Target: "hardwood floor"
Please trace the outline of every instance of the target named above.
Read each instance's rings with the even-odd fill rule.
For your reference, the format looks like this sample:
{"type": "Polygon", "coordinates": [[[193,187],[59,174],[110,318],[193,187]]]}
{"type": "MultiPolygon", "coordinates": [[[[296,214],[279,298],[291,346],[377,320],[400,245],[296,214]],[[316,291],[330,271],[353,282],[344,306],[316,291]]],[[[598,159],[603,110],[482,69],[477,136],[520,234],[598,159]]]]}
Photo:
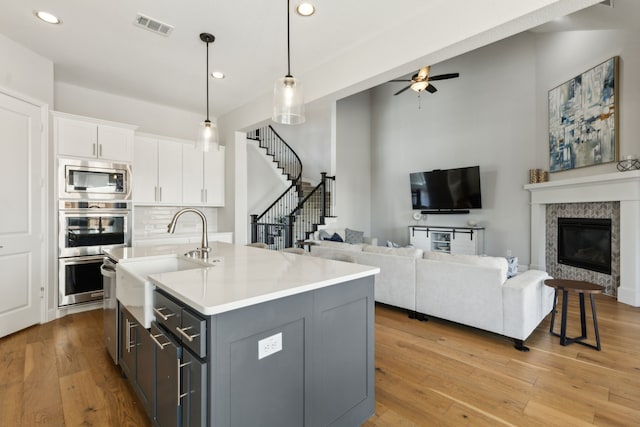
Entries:
{"type": "MultiPolygon", "coordinates": [[[[611,426],[640,426],[640,309],[621,304],[606,296],[598,296],[596,301],[602,346],[601,352],[576,344],[560,347],[559,338],[548,334],[549,316],[526,341],[531,350],[527,353],[517,352],[507,338],[437,319],[424,322],[408,319],[405,312],[382,306],[376,307],[376,414],[365,423],[365,427],[408,426],[573,426],[588,425],[611,426]]],[[[0,426],[127,426],[146,427],[151,425],[135,395],[104,349],[102,334],[102,311],[98,310],[69,316],[43,325],[39,325],[0,339],[0,426]]],[[[579,325],[575,294],[569,308],[569,334],[577,334],[579,325]]],[[[588,330],[592,338],[591,319],[588,315],[588,330]]]]}
{"type": "MultiPolygon", "coordinates": [[[[578,344],[560,346],[558,337],[549,334],[549,315],[525,342],[530,349],[528,353],[517,352],[507,338],[437,319],[422,323],[407,319],[405,313],[385,307],[376,307],[376,414],[363,426],[502,426],[576,426],[587,425],[610,426],[640,426],[640,309],[617,303],[614,298],[597,295],[596,305],[602,348],[600,352],[578,344]]],[[[578,336],[580,327],[577,295],[573,294],[569,301],[568,336],[578,336]]],[[[587,332],[593,343],[592,322],[587,298],[587,332]]],[[[555,324],[558,332],[560,325],[558,313],[555,324]]]]}
{"type": "Polygon", "coordinates": [[[0,426],[102,426],[143,427],[151,425],[141,405],[125,379],[121,377],[119,368],[114,365],[104,347],[102,309],[65,317],[42,325],[38,325],[0,339],[0,426]]]}

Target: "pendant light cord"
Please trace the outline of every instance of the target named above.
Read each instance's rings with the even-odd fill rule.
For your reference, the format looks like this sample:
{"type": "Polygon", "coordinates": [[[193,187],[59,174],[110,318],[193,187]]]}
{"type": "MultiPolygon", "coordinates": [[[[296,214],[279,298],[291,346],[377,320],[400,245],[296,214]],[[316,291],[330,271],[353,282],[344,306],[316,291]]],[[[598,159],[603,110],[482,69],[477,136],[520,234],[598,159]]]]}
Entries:
{"type": "Polygon", "coordinates": [[[288,66],[288,70],[287,77],[293,77],[291,76],[290,67],[290,0],[287,0],[287,50],[288,66]]]}
{"type": "Polygon", "coordinates": [[[206,80],[206,104],[207,116],[206,120],[209,121],[209,68],[209,43],[207,40],[206,45],[206,76],[205,74],[206,80]]]}

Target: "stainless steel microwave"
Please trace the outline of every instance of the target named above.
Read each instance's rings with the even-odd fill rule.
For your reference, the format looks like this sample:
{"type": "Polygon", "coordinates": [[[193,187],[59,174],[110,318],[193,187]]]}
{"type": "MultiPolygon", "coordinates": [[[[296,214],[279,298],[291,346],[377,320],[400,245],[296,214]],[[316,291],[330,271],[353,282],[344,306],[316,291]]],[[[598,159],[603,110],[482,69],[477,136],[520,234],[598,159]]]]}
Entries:
{"type": "Polygon", "coordinates": [[[131,166],[127,164],[109,163],[105,162],[69,159],[59,159],[58,169],[59,193],[59,199],[90,199],[113,200],[129,200],[131,195],[131,166]]]}

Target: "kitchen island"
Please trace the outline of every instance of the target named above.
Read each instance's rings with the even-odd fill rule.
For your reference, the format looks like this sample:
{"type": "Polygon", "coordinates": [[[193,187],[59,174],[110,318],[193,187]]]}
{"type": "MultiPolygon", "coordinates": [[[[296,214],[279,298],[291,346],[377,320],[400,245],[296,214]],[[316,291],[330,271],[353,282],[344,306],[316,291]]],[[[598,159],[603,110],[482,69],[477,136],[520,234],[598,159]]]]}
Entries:
{"type": "MultiPolygon", "coordinates": [[[[133,335],[142,339],[140,343],[132,339],[131,325],[140,325],[139,321],[123,308],[124,322],[120,364],[144,402],[156,426],[190,426],[358,426],[374,413],[374,310],[373,280],[378,268],[313,257],[216,242],[212,245],[210,265],[147,275],[148,281],[154,285],[153,298],[155,320],[148,331],[140,326],[133,335]],[[154,365],[153,381],[146,374],[138,375],[149,364],[154,365]],[[135,358],[128,354],[134,348],[135,358]]],[[[155,247],[113,249],[109,254],[123,270],[140,263],[178,256],[194,247],[155,247]]]]}

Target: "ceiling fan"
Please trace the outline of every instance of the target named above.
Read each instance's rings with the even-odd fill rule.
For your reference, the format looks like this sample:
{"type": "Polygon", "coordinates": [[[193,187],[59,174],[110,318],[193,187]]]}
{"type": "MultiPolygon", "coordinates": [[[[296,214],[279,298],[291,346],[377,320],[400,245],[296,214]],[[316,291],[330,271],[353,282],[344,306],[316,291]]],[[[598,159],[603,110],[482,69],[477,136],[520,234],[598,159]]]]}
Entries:
{"type": "Polygon", "coordinates": [[[452,73],[433,76],[429,76],[430,66],[424,66],[417,73],[413,75],[411,79],[401,79],[391,80],[391,82],[411,82],[410,84],[394,94],[394,96],[403,92],[410,88],[419,93],[425,90],[431,93],[438,91],[434,86],[430,84],[431,81],[435,81],[455,78],[459,77],[459,73],[452,73]]]}

